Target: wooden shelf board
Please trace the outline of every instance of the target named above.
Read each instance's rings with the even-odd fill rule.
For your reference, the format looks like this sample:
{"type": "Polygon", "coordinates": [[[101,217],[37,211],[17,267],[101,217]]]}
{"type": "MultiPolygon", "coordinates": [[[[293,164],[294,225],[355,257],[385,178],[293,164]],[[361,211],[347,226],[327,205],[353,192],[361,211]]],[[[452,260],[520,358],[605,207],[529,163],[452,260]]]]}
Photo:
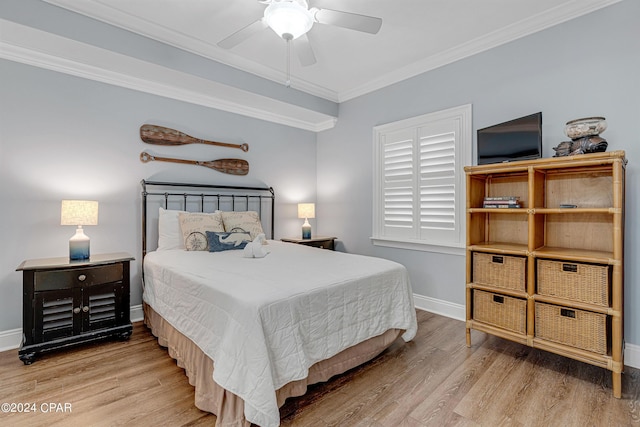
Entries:
{"type": "Polygon", "coordinates": [[[550,258],[563,260],[576,261],[605,264],[611,264],[613,259],[613,252],[579,249],[571,248],[551,247],[544,246],[536,249],[534,253],[537,258],[550,258]]]}
{"type": "Polygon", "coordinates": [[[469,286],[474,289],[477,289],[493,293],[498,293],[518,298],[527,299],[528,295],[525,290],[520,291],[511,289],[495,287],[495,286],[486,285],[475,283],[470,283],[469,286]]]}
{"type": "Polygon", "coordinates": [[[470,245],[469,248],[472,251],[486,252],[490,253],[509,254],[515,255],[526,256],[528,248],[526,244],[521,244],[505,242],[480,242],[475,244],[470,245]]]}
{"type": "Polygon", "coordinates": [[[465,171],[471,175],[491,175],[514,174],[517,176],[518,171],[523,175],[527,174],[529,166],[520,162],[513,162],[509,164],[502,163],[472,166],[465,166],[465,171]]]}
{"type": "Polygon", "coordinates": [[[594,304],[583,303],[576,301],[565,299],[559,297],[536,294],[533,297],[535,301],[542,302],[555,305],[583,310],[600,313],[607,315],[611,314],[611,308],[607,306],[602,306],[594,304]]]}
{"type": "Polygon", "coordinates": [[[611,163],[622,160],[626,165],[625,152],[621,150],[602,153],[595,153],[572,156],[552,157],[531,160],[517,161],[509,163],[502,163],[472,166],[466,166],[465,171],[470,174],[511,173],[521,171],[527,171],[530,167],[541,170],[550,169],[567,168],[602,165],[611,163]]]}
{"type": "MultiPolygon", "coordinates": [[[[539,338],[533,338],[533,347],[577,360],[613,371],[613,364],[611,356],[591,352],[546,340],[539,338]]],[[[483,332],[526,345],[528,345],[528,336],[479,322],[475,320],[469,320],[466,325],[472,329],[483,332]]]]}
{"type": "Polygon", "coordinates": [[[535,214],[587,214],[591,213],[604,214],[612,214],[616,211],[612,207],[590,208],[559,208],[561,207],[553,208],[547,208],[537,207],[533,209],[535,214]]]}
{"type": "Polygon", "coordinates": [[[516,208],[487,208],[475,207],[473,208],[469,208],[468,211],[470,213],[490,213],[511,214],[528,214],[528,210],[524,207],[516,208]]]}
{"type": "Polygon", "coordinates": [[[608,355],[604,355],[587,351],[561,344],[539,338],[534,338],[533,343],[533,347],[544,350],[587,363],[605,368],[605,369],[612,370],[612,358],[608,355]]]}
{"type": "Polygon", "coordinates": [[[468,326],[471,325],[471,329],[473,329],[493,335],[506,339],[517,342],[521,344],[528,345],[528,339],[526,334],[520,334],[515,332],[500,328],[480,322],[476,320],[470,320],[467,324],[468,326]]]}

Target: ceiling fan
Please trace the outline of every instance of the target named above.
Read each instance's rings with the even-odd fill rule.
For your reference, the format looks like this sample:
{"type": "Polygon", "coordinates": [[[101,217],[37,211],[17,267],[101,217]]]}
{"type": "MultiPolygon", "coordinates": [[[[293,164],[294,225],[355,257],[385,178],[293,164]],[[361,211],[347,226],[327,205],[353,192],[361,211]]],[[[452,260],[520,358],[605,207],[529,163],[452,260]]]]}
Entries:
{"type": "Polygon", "coordinates": [[[316,63],[315,55],[306,34],[312,27],[314,23],[326,24],[373,34],[378,32],[382,24],[382,19],[375,17],[328,9],[309,8],[307,0],[265,0],[259,2],[267,5],[262,18],[246,26],[217,43],[220,48],[231,49],[265,28],[269,27],[289,44],[292,40],[296,40],[296,51],[302,65],[307,66],[316,63]]]}

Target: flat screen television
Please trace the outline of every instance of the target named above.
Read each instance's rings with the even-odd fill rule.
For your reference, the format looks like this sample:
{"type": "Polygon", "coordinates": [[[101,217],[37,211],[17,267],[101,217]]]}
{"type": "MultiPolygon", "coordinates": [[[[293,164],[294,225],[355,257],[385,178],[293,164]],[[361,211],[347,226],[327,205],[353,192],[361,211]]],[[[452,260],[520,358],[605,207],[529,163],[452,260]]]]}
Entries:
{"type": "Polygon", "coordinates": [[[542,153],[542,112],[530,115],[481,129],[477,130],[477,145],[478,165],[513,161],[540,158],[542,153]]]}

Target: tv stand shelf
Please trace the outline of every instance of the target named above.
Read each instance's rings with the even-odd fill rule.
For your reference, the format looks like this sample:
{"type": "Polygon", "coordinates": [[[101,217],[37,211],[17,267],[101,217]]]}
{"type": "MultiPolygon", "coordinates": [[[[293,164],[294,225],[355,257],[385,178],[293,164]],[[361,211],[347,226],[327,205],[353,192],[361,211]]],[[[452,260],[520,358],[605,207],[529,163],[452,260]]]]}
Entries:
{"type": "Polygon", "coordinates": [[[623,151],[609,152],[466,167],[467,200],[466,337],[470,347],[473,329],[608,369],[612,372],[612,390],[615,397],[621,397],[621,375],[624,367],[623,352],[624,343],[623,290],[625,155],[623,151]],[[520,208],[483,208],[485,198],[505,199],[518,196],[520,208]]]}

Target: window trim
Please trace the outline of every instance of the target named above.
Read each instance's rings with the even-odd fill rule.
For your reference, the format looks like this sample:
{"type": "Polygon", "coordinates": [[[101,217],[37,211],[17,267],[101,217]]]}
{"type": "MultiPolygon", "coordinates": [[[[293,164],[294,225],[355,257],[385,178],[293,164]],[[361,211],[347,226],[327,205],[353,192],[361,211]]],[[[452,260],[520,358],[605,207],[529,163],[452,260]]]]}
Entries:
{"type": "Polygon", "coordinates": [[[434,252],[457,255],[465,255],[466,239],[465,227],[466,223],[466,182],[464,170],[464,166],[471,165],[473,140],[472,133],[472,104],[467,104],[373,127],[373,217],[371,241],[373,245],[413,250],[434,252]],[[430,240],[393,236],[385,236],[383,230],[383,193],[382,146],[382,142],[387,133],[408,129],[414,130],[441,120],[459,120],[460,138],[456,138],[455,155],[455,181],[456,185],[455,200],[456,221],[457,231],[455,239],[443,241],[430,240]]]}

